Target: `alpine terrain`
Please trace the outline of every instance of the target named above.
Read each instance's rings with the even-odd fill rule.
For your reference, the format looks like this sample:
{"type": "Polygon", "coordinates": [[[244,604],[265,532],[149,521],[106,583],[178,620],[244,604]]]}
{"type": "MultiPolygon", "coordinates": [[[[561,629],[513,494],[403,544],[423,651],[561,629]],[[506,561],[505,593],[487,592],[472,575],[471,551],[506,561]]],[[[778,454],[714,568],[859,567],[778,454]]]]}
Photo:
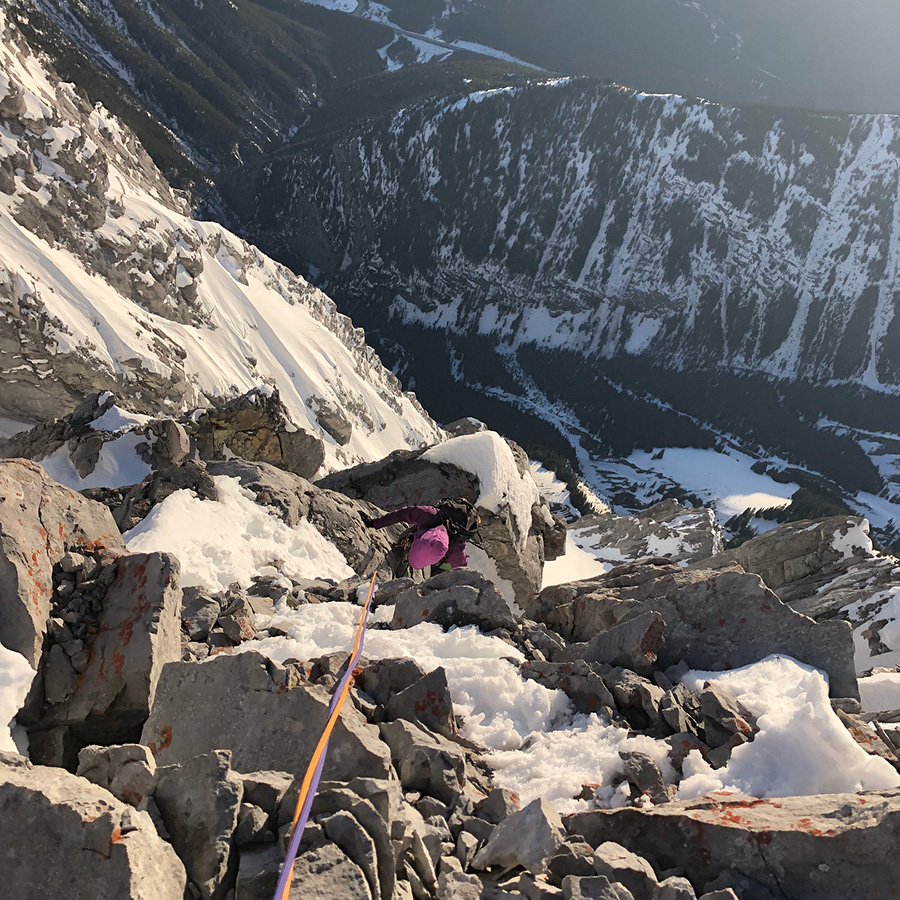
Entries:
{"type": "MultiPolygon", "coordinates": [[[[900,877],[900,560],[886,551],[898,502],[897,123],[891,115],[723,106],[547,72],[516,29],[489,29],[501,5],[254,2],[39,2],[0,2],[0,874],[10,900],[769,900],[892,900],[900,877]]],[[[688,17],[713,15],[713,3],[633,5],[688,17]]]]}

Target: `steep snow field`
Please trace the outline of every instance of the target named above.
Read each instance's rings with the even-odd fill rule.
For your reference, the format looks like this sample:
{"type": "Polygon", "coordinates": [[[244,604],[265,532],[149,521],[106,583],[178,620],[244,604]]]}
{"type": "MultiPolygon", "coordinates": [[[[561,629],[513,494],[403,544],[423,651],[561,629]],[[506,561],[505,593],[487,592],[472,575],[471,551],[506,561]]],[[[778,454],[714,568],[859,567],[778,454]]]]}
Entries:
{"type": "MultiPolygon", "coordinates": [[[[22,351],[15,365],[36,380],[57,377],[67,365],[78,366],[140,398],[144,389],[175,409],[204,405],[206,398],[236,396],[263,384],[277,388],[296,425],[323,437],[327,449],[323,472],[382,457],[393,450],[439,441],[441,430],[381,363],[364,338],[328,297],[218,224],[193,220],[185,203],[173,195],[129,131],[102,107],[85,108],[71,85],[59,84],[35,58],[12,40],[0,44],[0,101],[17,95],[24,135],[0,130],[0,159],[35,160],[35,173],[15,170],[12,193],[0,192],[0,294],[8,322],[22,328],[20,317],[36,322],[41,346],[22,351]],[[321,426],[316,414],[323,409],[337,410],[353,427],[345,447],[321,426]],[[48,220],[63,217],[63,238],[55,241],[40,224],[44,209],[48,220]],[[72,191],[91,214],[76,215],[67,195],[72,191]],[[110,255],[117,259],[110,269],[102,269],[110,255]]],[[[0,11],[0,31],[8,24],[0,11]]]]}

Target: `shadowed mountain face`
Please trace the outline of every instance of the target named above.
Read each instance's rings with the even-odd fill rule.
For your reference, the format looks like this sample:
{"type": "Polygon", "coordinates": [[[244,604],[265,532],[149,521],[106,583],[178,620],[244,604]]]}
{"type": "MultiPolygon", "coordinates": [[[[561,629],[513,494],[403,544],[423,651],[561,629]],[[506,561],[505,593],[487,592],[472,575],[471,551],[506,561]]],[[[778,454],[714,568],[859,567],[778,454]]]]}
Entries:
{"type": "MultiPolygon", "coordinates": [[[[823,412],[839,420],[859,414],[855,391],[894,398],[900,391],[900,297],[896,269],[900,245],[900,122],[892,116],[844,116],[754,108],[744,110],[602,86],[590,80],[548,79],[522,87],[475,92],[458,100],[428,102],[367,123],[358,134],[317,143],[312,139],[269,162],[246,192],[249,230],[271,253],[296,266],[310,261],[324,284],[362,322],[415,349],[417,339],[404,329],[436,329],[443,335],[480,339],[500,370],[531,353],[526,372],[564,402],[574,403],[583,383],[571,384],[568,365],[548,376],[543,356],[563,353],[598,370],[621,369],[612,379],[627,386],[633,377],[653,396],[664,396],[677,383],[689,401],[697,394],[690,380],[700,370],[711,378],[751,378],[795,391],[815,385],[821,400],[789,403],[814,425],[823,412]]],[[[770,415],[758,409],[727,425],[777,446],[780,438],[751,424],[770,415]]],[[[432,381],[413,351],[410,374],[432,381]]],[[[713,419],[691,401],[691,416],[713,419]]],[[[749,394],[760,405],[768,388],[749,394]]],[[[666,399],[684,410],[682,399],[666,399]]],[[[446,381],[454,369],[441,367],[446,381]]]]}

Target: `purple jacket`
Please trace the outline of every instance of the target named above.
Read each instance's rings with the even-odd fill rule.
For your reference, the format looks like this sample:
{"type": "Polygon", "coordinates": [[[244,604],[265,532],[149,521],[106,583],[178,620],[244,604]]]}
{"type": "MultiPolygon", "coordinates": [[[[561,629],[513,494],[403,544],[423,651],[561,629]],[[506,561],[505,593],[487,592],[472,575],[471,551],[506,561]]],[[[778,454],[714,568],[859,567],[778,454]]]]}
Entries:
{"type": "MultiPolygon", "coordinates": [[[[438,515],[438,509],[434,507],[425,505],[400,508],[372,521],[372,527],[381,528],[400,523],[405,523],[415,526],[413,533],[422,530],[422,526],[433,527],[434,520],[438,515]]],[[[444,559],[452,568],[467,567],[466,540],[459,536],[449,536],[449,549],[444,559]]]]}

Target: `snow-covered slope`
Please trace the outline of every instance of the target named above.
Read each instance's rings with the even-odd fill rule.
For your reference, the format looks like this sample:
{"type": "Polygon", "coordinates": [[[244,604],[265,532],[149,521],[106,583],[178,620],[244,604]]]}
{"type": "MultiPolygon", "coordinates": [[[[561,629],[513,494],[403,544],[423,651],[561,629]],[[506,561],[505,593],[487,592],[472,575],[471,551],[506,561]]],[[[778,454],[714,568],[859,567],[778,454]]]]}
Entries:
{"type": "Polygon", "coordinates": [[[113,390],[146,411],[180,410],[265,385],[276,386],[296,425],[321,436],[326,443],[326,470],[380,457],[399,447],[416,447],[440,438],[440,429],[379,360],[358,330],[325,295],[219,225],[193,220],[185,203],[174,195],[133,135],[101,107],[90,107],[72,85],[61,84],[24,45],[0,10],[0,119],[0,309],[4,318],[0,357],[0,413],[37,420],[69,412],[81,397],[95,390],[113,390]],[[350,442],[341,447],[320,424],[316,414],[335,410],[353,426],[350,442]]]}

